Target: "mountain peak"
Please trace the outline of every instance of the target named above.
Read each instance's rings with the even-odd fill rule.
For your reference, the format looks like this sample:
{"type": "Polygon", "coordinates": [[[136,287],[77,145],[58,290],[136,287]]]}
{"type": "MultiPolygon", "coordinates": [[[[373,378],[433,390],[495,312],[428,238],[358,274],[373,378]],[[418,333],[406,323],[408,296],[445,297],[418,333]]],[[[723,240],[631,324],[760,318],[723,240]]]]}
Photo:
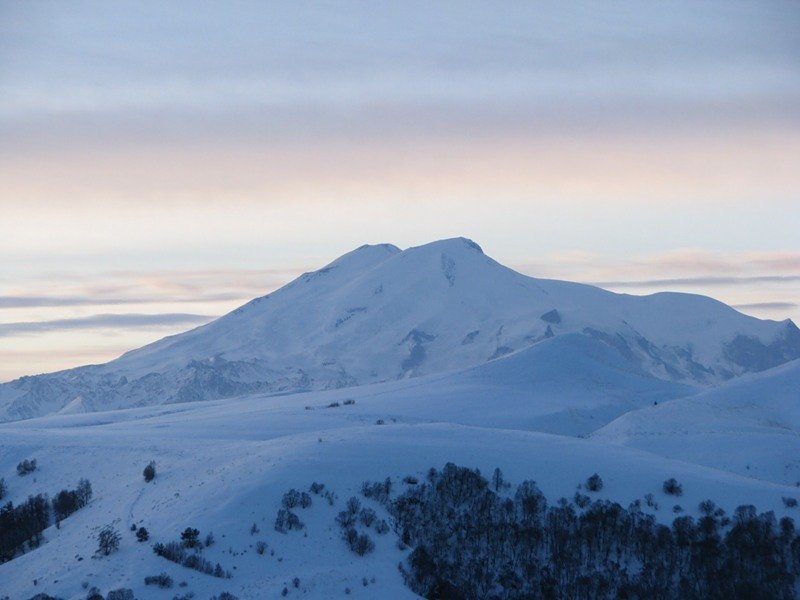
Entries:
{"type": "Polygon", "coordinates": [[[344,254],[318,271],[324,272],[335,268],[348,267],[359,271],[369,267],[374,266],[395,255],[401,253],[400,248],[391,244],[384,243],[374,245],[366,244],[344,254]]]}
{"type": "Polygon", "coordinates": [[[484,255],[482,248],[477,243],[470,239],[465,237],[456,237],[452,238],[448,238],[409,248],[407,251],[421,251],[425,250],[432,251],[442,251],[455,253],[462,252],[466,250],[484,255]]]}

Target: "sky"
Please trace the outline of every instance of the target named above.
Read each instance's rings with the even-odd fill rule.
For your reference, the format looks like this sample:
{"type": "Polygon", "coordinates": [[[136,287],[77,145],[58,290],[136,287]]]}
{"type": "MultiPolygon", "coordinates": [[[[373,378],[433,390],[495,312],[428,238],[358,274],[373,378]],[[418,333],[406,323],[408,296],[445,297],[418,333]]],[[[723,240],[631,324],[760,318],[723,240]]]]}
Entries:
{"type": "Polygon", "coordinates": [[[757,317],[800,322],[800,4],[795,1],[459,2],[57,2],[0,0],[0,380],[108,360],[130,349],[205,322],[365,243],[393,243],[403,248],[457,235],[473,238],[492,257],[528,275],[598,283],[613,291],[641,294],[669,290],[708,294],[757,317]]]}

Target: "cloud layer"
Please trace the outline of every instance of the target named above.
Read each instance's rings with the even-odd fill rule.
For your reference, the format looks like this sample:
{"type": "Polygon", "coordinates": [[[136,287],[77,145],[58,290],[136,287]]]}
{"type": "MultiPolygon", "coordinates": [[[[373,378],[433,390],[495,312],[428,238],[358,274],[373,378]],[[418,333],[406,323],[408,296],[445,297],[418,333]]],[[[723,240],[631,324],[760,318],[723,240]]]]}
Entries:
{"type": "Polygon", "coordinates": [[[151,330],[167,327],[185,326],[206,323],[214,317],[192,314],[178,313],[176,314],[100,314],[77,318],[67,319],[58,319],[43,321],[0,323],[0,337],[9,337],[79,329],[93,330],[110,329],[124,329],[138,328],[151,330]]]}

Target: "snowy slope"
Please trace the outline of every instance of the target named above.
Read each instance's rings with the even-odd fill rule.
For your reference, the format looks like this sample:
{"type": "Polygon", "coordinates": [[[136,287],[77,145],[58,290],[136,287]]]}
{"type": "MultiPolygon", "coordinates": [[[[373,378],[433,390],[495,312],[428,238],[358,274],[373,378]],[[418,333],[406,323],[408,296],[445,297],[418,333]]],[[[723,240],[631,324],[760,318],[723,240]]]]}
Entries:
{"type": "MultiPolygon", "coordinates": [[[[437,406],[429,413],[420,402],[413,422],[393,415],[399,397],[379,393],[402,382],[352,390],[366,394],[351,405],[325,408],[342,390],[302,394],[306,410],[294,396],[256,397],[77,415],[60,415],[0,425],[0,474],[9,484],[11,501],[17,503],[30,494],[73,487],[80,477],[89,477],[96,493],[90,505],[45,532],[44,545],[0,566],[0,594],[23,600],[40,591],[74,600],[85,599],[84,581],[105,591],[119,587],[131,587],[139,598],[168,598],[191,591],[203,600],[226,589],[245,600],[279,597],[285,585],[291,598],[330,598],[344,595],[347,587],[354,598],[411,598],[396,567],[409,551],[398,550],[396,534],[374,535],[376,551],[362,558],[348,551],[333,520],[350,495],[357,495],[362,481],[391,477],[400,490],[402,477],[410,473],[422,477],[428,468],[451,461],[489,473],[497,465],[513,483],[533,477],[551,502],[572,493],[593,471],[601,474],[606,485],[598,496],[627,504],[651,492],[660,506],[653,511],[661,522],[671,522],[676,501],[696,517],[698,503],[710,497],[729,512],[737,505],[751,503],[763,510],[792,515],[783,505],[783,496],[797,495],[796,489],[659,457],[633,449],[587,440],[530,432],[438,422],[437,406]],[[214,533],[217,542],[202,554],[232,572],[232,580],[216,579],[168,562],[152,553],[152,542],[174,540],[188,526],[214,533]],[[304,532],[276,533],[272,526],[282,493],[292,487],[304,489],[317,480],[337,493],[334,507],[314,495],[312,507],[297,511],[307,526],[304,532]],[[105,558],[92,558],[98,528],[113,522],[123,535],[120,551],[105,558]],[[172,575],[177,587],[167,591],[145,586],[142,578],[162,572],[172,575]],[[683,484],[684,494],[679,500],[661,493],[661,482],[674,476],[683,484]],[[16,477],[13,467],[24,458],[36,458],[40,469],[26,478],[16,477]],[[155,457],[159,474],[151,485],[142,482],[142,466],[155,457]],[[151,534],[151,543],[137,543],[128,525],[146,526],[151,534]],[[265,555],[255,553],[255,543],[263,539],[268,545],[265,555]],[[292,578],[300,578],[300,588],[292,588],[292,578]],[[253,536],[249,530],[254,522],[260,530],[253,536]],[[385,425],[376,425],[376,417],[384,417],[385,425]]],[[[383,508],[362,498],[362,502],[384,516],[383,508]]]]}
{"type": "MultiPolygon", "coordinates": [[[[357,413],[367,409],[366,418],[397,418],[407,422],[448,422],[474,426],[529,430],[578,436],[588,434],[626,412],[667,400],[695,393],[698,388],[657,379],[633,365],[616,349],[594,339],[577,334],[568,334],[546,340],[529,348],[466,370],[328,392],[324,397],[329,402],[358,401],[357,413]]],[[[319,394],[305,393],[294,396],[299,406],[318,401],[319,394]]]]}
{"type": "Polygon", "coordinates": [[[762,373],[745,376],[694,396],[671,401],[625,414],[593,435],[596,439],[643,449],[669,457],[723,469],[746,475],[789,484],[800,483],[800,360],[796,360],[762,373]]]}
{"type": "Polygon", "coordinates": [[[789,320],[783,323],[753,319],[707,297],[667,293],[642,297],[615,294],[587,285],[531,278],[509,270],[485,255],[475,243],[459,237],[401,251],[392,245],[364,246],[266,296],[257,299],[207,325],[135,350],[105,365],[85,367],[49,375],[26,377],[0,386],[0,420],[16,420],[60,411],[78,412],[228,397],[254,392],[329,389],[420,376],[476,366],[555,336],[578,332],[616,348],[630,364],[663,379],[706,385],[748,372],[763,370],[800,356],[800,332],[789,320]]]}

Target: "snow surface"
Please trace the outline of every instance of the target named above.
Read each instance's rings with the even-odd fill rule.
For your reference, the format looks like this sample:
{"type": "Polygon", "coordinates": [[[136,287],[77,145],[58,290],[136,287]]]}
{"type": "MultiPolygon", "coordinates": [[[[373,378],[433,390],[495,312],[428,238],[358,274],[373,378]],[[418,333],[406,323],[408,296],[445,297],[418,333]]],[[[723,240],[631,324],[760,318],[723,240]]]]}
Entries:
{"type": "Polygon", "coordinates": [[[718,468],[779,483],[800,484],[800,359],[765,372],[746,376],[694,396],[675,400],[627,413],[595,433],[593,438],[646,450],[669,457],[718,468]]]}
{"type": "MultiPolygon", "coordinates": [[[[390,475],[398,488],[407,473],[422,477],[430,466],[442,467],[448,461],[481,469],[487,475],[498,465],[512,483],[534,478],[551,502],[572,494],[594,472],[600,473],[606,485],[598,496],[627,504],[651,492],[660,506],[654,512],[663,523],[672,521],[674,503],[696,516],[699,502],[710,497],[728,511],[746,502],[781,515],[798,511],[784,508],[782,497],[800,495],[797,488],[669,459],[631,448],[599,441],[520,430],[486,403],[451,401],[450,422],[443,421],[443,405],[411,396],[422,379],[359,388],[279,396],[259,396],[88,414],[58,415],[0,425],[0,474],[9,483],[11,501],[20,502],[30,494],[74,487],[80,477],[90,478],[96,495],[89,505],[46,532],[43,546],[0,566],[0,593],[21,600],[41,591],[75,600],[84,599],[83,581],[104,590],[130,586],[139,598],[166,598],[192,590],[200,600],[227,589],[245,600],[278,597],[285,585],[291,590],[288,597],[327,598],[343,595],[347,587],[355,598],[410,598],[396,566],[408,553],[397,548],[395,534],[375,535],[376,551],[362,558],[351,553],[340,538],[334,517],[365,480],[381,480],[390,475]],[[234,573],[231,580],[215,579],[169,562],[151,552],[152,542],[174,540],[188,526],[215,534],[216,544],[204,551],[204,556],[234,573]],[[338,496],[333,508],[314,495],[311,508],[296,511],[306,524],[305,532],[276,533],[272,526],[283,493],[290,488],[307,489],[312,480],[322,482],[338,496]],[[123,536],[120,551],[106,558],[92,558],[98,528],[113,522],[123,536]],[[143,584],[143,577],[167,571],[176,582],[187,581],[187,587],[161,591],[143,584]],[[24,458],[37,458],[40,470],[22,479],[14,474],[15,465],[24,458]],[[674,476],[683,484],[684,494],[680,499],[662,494],[661,483],[674,476]],[[132,522],[151,531],[151,543],[137,543],[129,527],[132,522]],[[148,485],[140,472],[151,458],[157,461],[158,476],[148,485]],[[260,539],[269,545],[263,557],[253,549],[260,539]],[[355,404],[328,407],[348,394],[355,404]],[[302,581],[299,590],[290,585],[295,575],[302,581]],[[458,421],[478,423],[482,419],[490,426],[464,425],[458,421]],[[404,397],[414,410],[403,411],[404,397]],[[361,578],[376,579],[365,588],[361,578]],[[253,522],[261,531],[250,535],[253,522]]],[[[444,385],[451,376],[425,378],[428,386],[444,385]]],[[[383,508],[361,498],[385,518],[383,508]]],[[[512,371],[513,359],[492,364],[507,364],[512,371]]],[[[480,382],[480,368],[470,374],[480,382]]]]}
{"type": "Polygon", "coordinates": [[[663,293],[643,297],[612,293],[592,286],[527,277],[501,265],[485,255],[475,242],[457,237],[402,251],[389,244],[359,247],[318,271],[306,274],[273,293],[254,300],[211,323],[130,352],[110,363],[17,380],[0,386],[0,421],[24,419],[62,411],[72,413],[240,396],[247,393],[331,389],[429,375],[473,367],[565,334],[582,334],[615,348],[634,368],[666,380],[706,386],[750,371],[762,370],[800,356],[800,333],[790,321],[780,323],[752,318],[710,298],[685,294],[663,293]]]}

